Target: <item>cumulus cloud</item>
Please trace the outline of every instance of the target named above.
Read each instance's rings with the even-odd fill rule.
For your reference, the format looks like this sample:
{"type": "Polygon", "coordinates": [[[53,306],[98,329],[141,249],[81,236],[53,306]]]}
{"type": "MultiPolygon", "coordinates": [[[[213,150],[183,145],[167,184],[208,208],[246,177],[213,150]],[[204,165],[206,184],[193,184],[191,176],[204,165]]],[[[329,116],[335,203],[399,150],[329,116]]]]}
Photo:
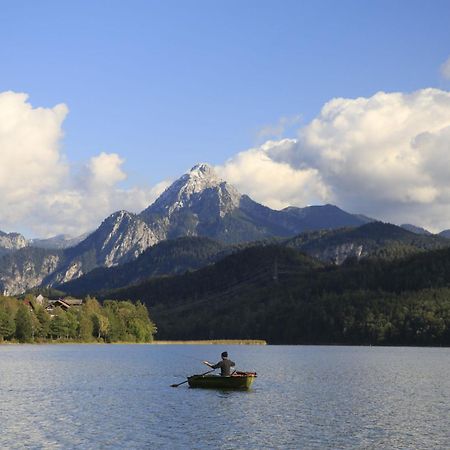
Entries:
{"type": "MultiPolygon", "coordinates": [[[[450,227],[450,92],[436,89],[424,89],[409,94],[380,92],[368,98],[335,98],[326,103],[316,118],[301,128],[294,139],[271,140],[237,154],[216,169],[222,177],[259,202],[278,209],[291,205],[302,206],[313,204],[333,203],[351,212],[356,212],[396,223],[412,223],[437,231],[450,227]]],[[[48,108],[33,108],[24,93],[0,92],[0,230],[13,231],[26,229],[35,236],[47,236],[59,233],[77,234],[95,228],[108,214],[120,209],[139,211],[147,206],[170,184],[165,181],[150,189],[134,188],[122,189],[119,184],[127,177],[119,154],[103,152],[94,156],[77,171],[73,169],[60,148],[63,136],[62,125],[69,109],[63,104],[48,108]]]]}
{"type": "Polygon", "coordinates": [[[446,80],[450,80],[450,57],[442,64],[441,69],[441,73],[442,77],[446,79],[446,80]]]}
{"type": "Polygon", "coordinates": [[[251,193],[260,201],[276,207],[292,204],[299,206],[314,203],[332,202],[352,212],[359,212],[396,223],[410,222],[437,230],[450,227],[450,92],[434,89],[425,89],[409,94],[380,92],[371,97],[351,99],[337,98],[326,103],[317,117],[299,130],[297,139],[270,142],[237,155],[226,163],[221,169],[222,173],[243,190],[251,193]]]}
{"type": "Polygon", "coordinates": [[[124,161],[118,154],[113,153],[109,154],[102,152],[99,156],[92,157],[88,165],[91,184],[102,187],[108,187],[113,186],[122,180],[126,179],[126,175],[123,171],[121,167],[124,161]]]}
{"type": "Polygon", "coordinates": [[[313,168],[298,169],[290,165],[288,161],[284,161],[282,155],[290,154],[295,148],[298,141],[290,139],[284,139],[280,141],[269,141],[261,146],[239,153],[223,165],[215,168],[222,177],[255,200],[275,209],[280,209],[292,205],[302,205],[308,203],[322,203],[327,200],[330,195],[317,170],[313,168]]]}
{"type": "Polygon", "coordinates": [[[101,220],[109,214],[118,209],[140,210],[148,205],[156,195],[154,191],[136,188],[128,189],[120,189],[117,185],[127,177],[122,167],[124,160],[117,154],[103,152],[91,158],[83,167],[80,173],[76,173],[71,167],[60,148],[63,136],[62,125],[69,109],[63,103],[52,108],[35,108],[29,103],[27,94],[11,92],[2,92],[0,99],[0,230],[12,230],[25,229],[31,234],[42,237],[59,233],[78,234],[97,227],[101,220]]]}

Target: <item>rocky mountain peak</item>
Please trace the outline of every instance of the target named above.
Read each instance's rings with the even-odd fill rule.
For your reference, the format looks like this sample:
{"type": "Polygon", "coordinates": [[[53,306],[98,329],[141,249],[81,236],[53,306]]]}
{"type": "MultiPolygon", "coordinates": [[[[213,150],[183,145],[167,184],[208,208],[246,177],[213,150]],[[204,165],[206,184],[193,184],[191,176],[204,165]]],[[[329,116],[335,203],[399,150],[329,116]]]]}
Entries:
{"type": "Polygon", "coordinates": [[[217,175],[212,166],[207,163],[200,163],[191,168],[191,169],[188,174],[192,177],[203,178],[214,179],[219,180],[218,176],[217,175]]]}
{"type": "Polygon", "coordinates": [[[202,163],[196,165],[187,173],[179,179],[180,184],[176,183],[181,197],[187,197],[193,194],[198,193],[208,188],[216,187],[223,183],[214,170],[208,163],[202,163]]]}
{"type": "Polygon", "coordinates": [[[124,219],[128,219],[132,217],[132,214],[125,210],[120,210],[113,213],[105,219],[105,222],[115,222],[120,221],[124,219]]]}
{"type": "Polygon", "coordinates": [[[174,213],[184,208],[189,208],[198,203],[202,197],[209,197],[214,193],[217,199],[217,204],[221,215],[239,206],[241,195],[235,188],[220,178],[211,166],[206,163],[202,163],[196,165],[188,172],[181,177],[165,190],[157,200],[142,214],[145,216],[147,212],[163,214],[169,218],[174,213]]]}
{"type": "Polygon", "coordinates": [[[45,283],[50,285],[56,282],[66,282],[79,277],[97,267],[111,267],[134,259],[146,249],[159,241],[148,225],[134,214],[122,210],[114,213],[107,217],[97,229],[76,246],[64,250],[64,257],[62,262],[54,273],[46,279],[45,283]]]}
{"type": "Polygon", "coordinates": [[[7,252],[17,250],[28,246],[28,243],[24,236],[18,233],[6,233],[0,230],[0,254],[7,253],[7,252]]]}

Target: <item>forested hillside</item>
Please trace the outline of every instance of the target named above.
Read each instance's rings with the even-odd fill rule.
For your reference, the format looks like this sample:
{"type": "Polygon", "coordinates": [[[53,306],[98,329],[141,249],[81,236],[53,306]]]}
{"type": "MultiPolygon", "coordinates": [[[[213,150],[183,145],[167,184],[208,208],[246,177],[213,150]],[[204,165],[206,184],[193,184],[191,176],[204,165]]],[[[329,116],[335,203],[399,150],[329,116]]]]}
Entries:
{"type": "Polygon", "coordinates": [[[107,298],[121,298],[140,299],[149,307],[159,329],[159,338],[167,339],[249,338],[264,339],[272,343],[319,343],[409,345],[450,345],[450,249],[437,250],[390,261],[379,259],[348,260],[341,266],[329,266],[312,259],[293,249],[274,246],[250,248],[230,256],[210,267],[185,275],[152,280],[146,283],[107,293],[107,298]]]}
{"type": "Polygon", "coordinates": [[[390,260],[426,251],[450,247],[450,240],[436,235],[420,235],[392,224],[380,222],[373,222],[354,228],[348,228],[333,230],[322,230],[303,233],[286,241],[286,245],[304,252],[323,261],[340,264],[350,257],[364,258],[373,257],[390,260]]]}

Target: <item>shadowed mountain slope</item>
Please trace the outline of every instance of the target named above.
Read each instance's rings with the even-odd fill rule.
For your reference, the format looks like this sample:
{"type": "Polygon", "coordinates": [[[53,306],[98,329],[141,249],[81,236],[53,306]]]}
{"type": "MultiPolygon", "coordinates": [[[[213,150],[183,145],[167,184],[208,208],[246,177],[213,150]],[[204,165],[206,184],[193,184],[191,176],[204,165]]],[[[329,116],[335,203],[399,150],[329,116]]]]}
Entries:
{"type": "Polygon", "coordinates": [[[137,259],[122,265],[110,268],[98,268],[79,278],[68,282],[57,287],[74,295],[80,296],[109,289],[114,289],[141,282],[151,277],[178,274],[199,269],[216,261],[231,253],[232,249],[207,238],[195,237],[185,237],[172,240],[164,241],[144,251],[137,259]]]}

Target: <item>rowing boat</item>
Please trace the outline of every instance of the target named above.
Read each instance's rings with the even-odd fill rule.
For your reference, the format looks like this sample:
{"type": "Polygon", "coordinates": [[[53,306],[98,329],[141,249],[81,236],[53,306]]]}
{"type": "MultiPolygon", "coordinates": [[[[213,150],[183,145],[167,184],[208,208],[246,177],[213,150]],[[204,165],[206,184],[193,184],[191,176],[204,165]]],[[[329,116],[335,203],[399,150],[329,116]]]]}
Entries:
{"type": "Polygon", "coordinates": [[[209,375],[193,375],[187,378],[190,388],[208,388],[223,389],[246,390],[250,388],[254,380],[258,375],[254,372],[234,372],[231,376],[209,375]]]}

